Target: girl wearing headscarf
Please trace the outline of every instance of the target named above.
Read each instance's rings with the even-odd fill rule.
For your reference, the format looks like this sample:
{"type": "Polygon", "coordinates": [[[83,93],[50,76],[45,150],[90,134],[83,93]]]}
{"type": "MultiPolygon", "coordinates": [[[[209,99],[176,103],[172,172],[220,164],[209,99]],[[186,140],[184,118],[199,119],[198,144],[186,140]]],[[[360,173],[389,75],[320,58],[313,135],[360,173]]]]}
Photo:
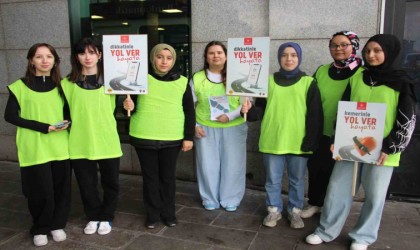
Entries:
{"type": "Polygon", "coordinates": [[[299,67],[302,60],[302,53],[301,48],[297,43],[288,42],[281,45],[278,50],[278,61],[280,65],[280,70],[269,77],[268,99],[257,99],[255,106],[250,109],[251,103],[247,102],[242,105],[242,113],[248,113],[248,121],[256,120],[263,116],[261,126],[261,133],[259,143],[259,149],[263,154],[263,159],[266,170],[266,182],[265,186],[267,194],[266,202],[268,213],[263,222],[263,226],[272,227],[277,226],[277,221],[281,219],[281,212],[283,208],[282,197],[282,178],[285,168],[287,169],[289,184],[289,190],[287,210],[291,228],[303,228],[304,224],[300,216],[304,201],[304,178],[308,158],[316,148],[322,131],[322,122],[323,118],[320,94],[315,79],[302,72],[299,67]]]}
{"type": "Polygon", "coordinates": [[[204,52],[204,68],[194,74],[190,83],[192,87],[194,100],[196,104],[196,114],[197,122],[195,130],[196,154],[197,177],[200,195],[202,200],[202,204],[206,210],[211,210],[218,209],[221,205],[227,212],[232,212],[236,211],[244,195],[245,191],[246,157],[246,141],[248,128],[246,123],[240,115],[241,103],[239,96],[226,96],[226,67],[227,63],[226,48],[220,41],[212,41],[206,45],[204,52]],[[229,110],[225,113],[217,117],[217,120],[211,120],[210,106],[209,101],[213,97],[226,97],[229,104],[229,110]]]}
{"type": "Polygon", "coordinates": [[[303,210],[301,214],[301,218],[308,218],[321,211],[323,204],[330,176],[332,172],[335,162],[330,151],[331,141],[331,137],[333,133],[334,122],[336,118],[338,103],[342,96],[349,82],[349,78],[361,69],[361,60],[356,54],[359,47],[359,38],[353,31],[341,31],[334,34],[329,42],[329,50],[334,62],[320,66],[315,73],[314,76],[317,81],[321,96],[324,118],[324,122],[323,133],[317,150],[308,159],[308,173],[309,178],[308,197],[308,204],[303,210]]]}
{"type": "Polygon", "coordinates": [[[147,216],[146,227],[153,230],[161,219],[166,226],[173,227],[178,223],[175,215],[176,167],[177,159],[180,149],[184,152],[192,149],[195,123],[195,116],[191,90],[186,77],[182,76],[175,67],[176,53],[172,46],[162,43],[153,47],[150,53],[150,63],[148,79],[148,95],[133,96],[133,100],[127,98],[124,102],[124,109],[132,111],[129,131],[131,144],[135,147],[141,166],[143,177],[143,199],[147,216]]]}
{"type": "MultiPolygon", "coordinates": [[[[384,136],[381,154],[376,164],[359,163],[357,172],[359,173],[356,186],[358,189],[362,184],[365,194],[365,199],[357,223],[349,234],[352,241],[350,250],[363,250],[376,241],[385,200],[393,169],[398,166],[401,152],[407,147],[414,129],[416,119],[415,114],[415,98],[413,88],[413,82],[404,71],[397,69],[397,60],[401,47],[399,40],[394,35],[380,34],[370,38],[363,49],[362,53],[365,64],[365,70],[351,77],[349,86],[344,94],[343,99],[358,102],[366,102],[385,103],[387,107],[386,111],[384,136]]],[[[329,242],[337,238],[341,231],[352,206],[352,192],[353,162],[345,161],[336,161],[330,180],[319,225],[313,234],[307,236],[306,242],[310,244],[320,244],[324,242],[329,242]]]]}
{"type": "Polygon", "coordinates": [[[95,37],[87,37],[81,39],[74,45],[71,56],[71,62],[72,68],[70,73],[61,83],[66,98],[69,103],[72,122],[69,138],[69,150],[71,162],[78,184],[85,212],[88,222],[83,230],[85,234],[94,234],[105,235],[110,233],[112,229],[112,223],[117,206],[119,190],[119,169],[122,153],[114,112],[116,104],[115,95],[105,95],[103,81],[102,44],[95,37]],[[98,168],[100,173],[100,179],[104,197],[101,199],[98,188],[98,168]]]}

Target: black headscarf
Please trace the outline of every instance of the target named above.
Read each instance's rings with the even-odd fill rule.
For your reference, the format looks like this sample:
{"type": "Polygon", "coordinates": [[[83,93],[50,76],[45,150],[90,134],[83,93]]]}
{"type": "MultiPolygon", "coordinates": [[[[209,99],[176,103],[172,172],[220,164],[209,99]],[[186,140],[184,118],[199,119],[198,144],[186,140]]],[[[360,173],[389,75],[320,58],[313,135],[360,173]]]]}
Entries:
{"type": "Polygon", "coordinates": [[[366,69],[363,73],[363,80],[367,83],[376,82],[375,86],[378,85],[385,85],[395,90],[400,92],[413,93],[414,85],[413,80],[409,77],[405,71],[399,69],[397,59],[399,54],[401,50],[401,44],[399,40],[396,36],[389,34],[377,34],[370,38],[367,42],[363,49],[362,54],[366,69]],[[377,42],[381,47],[384,53],[384,61],[381,65],[377,66],[370,66],[366,59],[365,54],[366,47],[369,42],[377,42]]]}

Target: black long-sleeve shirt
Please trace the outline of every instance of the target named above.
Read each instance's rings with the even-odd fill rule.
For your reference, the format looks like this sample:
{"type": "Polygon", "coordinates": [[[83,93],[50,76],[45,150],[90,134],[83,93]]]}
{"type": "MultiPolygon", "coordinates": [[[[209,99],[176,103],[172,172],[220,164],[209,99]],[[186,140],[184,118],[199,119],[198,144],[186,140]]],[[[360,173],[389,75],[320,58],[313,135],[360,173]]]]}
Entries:
{"type": "MultiPolygon", "coordinates": [[[[4,117],[6,121],[16,126],[33,130],[43,133],[48,133],[49,126],[52,124],[47,124],[42,122],[31,120],[25,119],[20,116],[20,106],[18,101],[16,97],[8,87],[9,93],[9,97],[6,106],[4,117]]],[[[47,92],[52,90],[58,86],[52,82],[50,77],[46,76],[36,76],[34,84],[29,84],[24,82],[27,87],[32,90],[36,92],[47,92]]],[[[69,108],[67,102],[65,101],[63,112],[65,120],[70,120],[70,115],[69,108]]]]}

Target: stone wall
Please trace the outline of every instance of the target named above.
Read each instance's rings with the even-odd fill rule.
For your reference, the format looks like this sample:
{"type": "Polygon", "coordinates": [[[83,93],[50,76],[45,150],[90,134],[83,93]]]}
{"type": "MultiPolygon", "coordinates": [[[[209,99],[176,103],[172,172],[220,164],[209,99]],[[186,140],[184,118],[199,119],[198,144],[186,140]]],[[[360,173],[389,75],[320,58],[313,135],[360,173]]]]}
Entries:
{"type": "MultiPolygon", "coordinates": [[[[270,74],[279,69],[276,57],[278,47],[282,42],[291,41],[299,43],[303,50],[303,61],[300,67],[309,74],[313,73],[318,66],[331,61],[327,45],[331,35],[337,31],[345,29],[355,31],[362,40],[362,46],[367,39],[379,31],[380,12],[381,0],[356,0],[352,1],[330,0],[311,1],[299,0],[207,0],[191,0],[192,15],[191,19],[192,41],[192,64],[193,72],[200,70],[203,66],[203,50],[208,41],[219,40],[226,43],[228,38],[235,37],[254,37],[267,36],[271,38],[270,74]]],[[[67,0],[0,0],[0,116],[3,117],[8,94],[6,86],[24,74],[27,49],[36,42],[47,42],[53,45],[57,50],[62,59],[62,72],[69,72],[70,68],[69,58],[70,54],[70,32],[67,0]]],[[[265,177],[261,156],[258,150],[259,122],[249,123],[247,174],[248,186],[263,186],[265,177]]],[[[16,128],[0,118],[0,139],[1,143],[0,160],[17,160],[16,154],[15,137],[16,128]]],[[[193,152],[180,153],[177,174],[179,179],[196,181],[193,152]]],[[[124,154],[121,164],[121,171],[127,173],[141,173],[136,153],[130,145],[122,144],[124,154]]]]}

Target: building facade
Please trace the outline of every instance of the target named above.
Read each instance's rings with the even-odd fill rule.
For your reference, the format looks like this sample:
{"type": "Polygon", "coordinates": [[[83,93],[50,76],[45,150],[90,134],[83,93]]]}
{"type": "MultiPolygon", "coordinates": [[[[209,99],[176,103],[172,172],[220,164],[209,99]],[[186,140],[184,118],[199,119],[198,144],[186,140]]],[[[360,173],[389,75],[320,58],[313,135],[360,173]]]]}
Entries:
{"type": "MultiPolygon", "coordinates": [[[[385,13],[395,1],[375,0],[356,0],[352,1],[330,0],[311,1],[299,0],[190,0],[163,0],[161,1],[187,4],[191,12],[188,44],[189,52],[186,58],[191,62],[186,65],[186,71],[189,76],[203,67],[203,53],[205,45],[210,41],[215,40],[225,42],[232,37],[271,37],[270,74],[278,70],[276,55],[278,46],[285,41],[299,42],[303,50],[303,61],[300,68],[308,74],[314,73],[318,66],[331,61],[328,48],[328,42],[332,34],[341,30],[353,30],[360,36],[362,46],[369,37],[384,30],[385,13]]],[[[90,18],[81,19],[83,12],[90,13],[80,3],[89,4],[89,1],[65,0],[0,0],[0,114],[3,118],[8,95],[6,86],[24,74],[27,50],[33,44],[39,42],[47,42],[55,47],[62,59],[61,69],[64,76],[70,69],[70,52],[72,41],[85,33],[77,29],[82,21],[93,29],[95,24],[90,18]]],[[[265,176],[261,158],[258,148],[259,123],[251,123],[249,128],[248,143],[247,179],[249,185],[263,186],[265,176]]],[[[0,118],[0,160],[17,161],[15,139],[16,128],[0,118]]],[[[181,153],[178,164],[177,176],[181,179],[195,181],[194,152],[181,153]]],[[[136,153],[130,145],[123,141],[122,146],[124,153],[120,171],[128,173],[141,173],[136,153]]],[[[117,4],[125,1],[90,1],[92,3],[110,2],[117,4]]],[[[144,1],[126,1],[133,5],[144,1]]],[[[129,10],[125,15],[130,15],[129,10]]]]}

